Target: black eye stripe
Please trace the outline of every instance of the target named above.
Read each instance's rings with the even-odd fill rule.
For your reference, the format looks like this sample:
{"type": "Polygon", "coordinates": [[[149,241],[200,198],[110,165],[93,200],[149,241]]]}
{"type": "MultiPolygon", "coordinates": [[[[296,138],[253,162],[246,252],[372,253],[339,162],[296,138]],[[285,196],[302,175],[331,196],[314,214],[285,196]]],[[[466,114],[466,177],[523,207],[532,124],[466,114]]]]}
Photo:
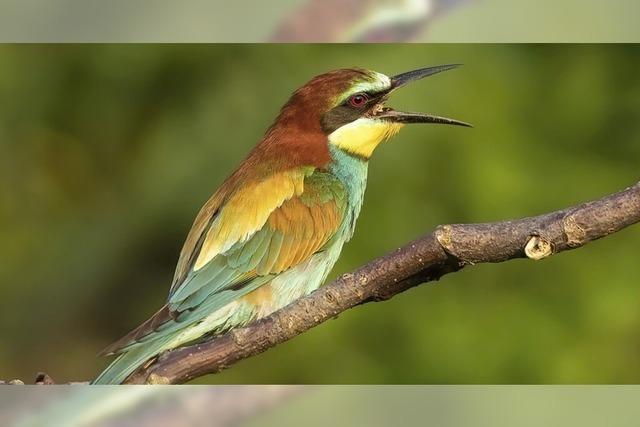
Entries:
{"type": "Polygon", "coordinates": [[[355,108],[347,103],[346,105],[342,104],[332,109],[323,116],[321,120],[321,125],[324,132],[328,134],[334,131],[338,128],[357,119],[362,116],[363,111],[359,108],[355,108]]]}
{"type": "Polygon", "coordinates": [[[359,92],[349,96],[340,104],[333,108],[322,116],[321,121],[321,126],[324,133],[329,134],[342,126],[358,119],[364,114],[370,106],[381,101],[385,97],[385,93],[359,92]],[[352,97],[359,94],[363,94],[367,96],[367,101],[361,105],[357,106],[354,106],[349,103],[352,97]]]}

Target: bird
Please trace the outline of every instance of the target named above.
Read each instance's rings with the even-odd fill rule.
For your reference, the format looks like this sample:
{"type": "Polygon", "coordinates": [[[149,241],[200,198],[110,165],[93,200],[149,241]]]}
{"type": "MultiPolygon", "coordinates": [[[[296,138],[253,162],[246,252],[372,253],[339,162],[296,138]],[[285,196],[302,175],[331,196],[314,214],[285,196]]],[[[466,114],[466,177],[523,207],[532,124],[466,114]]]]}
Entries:
{"type": "Polygon", "coordinates": [[[361,68],[338,69],[314,77],[292,94],[262,138],[236,170],[223,183],[198,213],[181,251],[165,305],[146,321],[103,351],[101,355],[117,355],[111,364],[94,380],[92,384],[120,384],[141,366],[151,362],[163,352],[221,334],[266,316],[320,287],[339,257],[344,244],[352,238],[363,201],[367,179],[368,162],[378,145],[393,136],[406,124],[425,123],[472,126],[465,122],[431,114],[399,111],[387,106],[386,101],[393,92],[411,82],[455,68],[460,64],[450,64],[417,69],[390,77],[384,74],[361,68]]]}

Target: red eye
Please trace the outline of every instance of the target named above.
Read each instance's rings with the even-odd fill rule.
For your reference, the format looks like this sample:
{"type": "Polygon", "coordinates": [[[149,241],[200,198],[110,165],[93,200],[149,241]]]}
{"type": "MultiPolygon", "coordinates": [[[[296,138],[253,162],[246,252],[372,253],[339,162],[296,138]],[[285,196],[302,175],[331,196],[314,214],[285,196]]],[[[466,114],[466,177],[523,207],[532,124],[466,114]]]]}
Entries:
{"type": "Polygon", "coordinates": [[[349,99],[349,104],[354,107],[359,108],[363,106],[367,103],[368,99],[367,95],[363,93],[357,93],[359,94],[352,95],[349,99]]]}

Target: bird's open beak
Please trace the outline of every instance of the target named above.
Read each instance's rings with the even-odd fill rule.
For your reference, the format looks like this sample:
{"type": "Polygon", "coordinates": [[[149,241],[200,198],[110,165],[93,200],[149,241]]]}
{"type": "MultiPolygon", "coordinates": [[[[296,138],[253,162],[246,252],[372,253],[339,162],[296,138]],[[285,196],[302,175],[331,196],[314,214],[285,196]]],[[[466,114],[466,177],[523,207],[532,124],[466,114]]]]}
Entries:
{"type": "MultiPolygon", "coordinates": [[[[385,106],[381,106],[376,113],[376,117],[399,123],[428,123],[445,124],[472,127],[471,124],[457,120],[425,113],[401,112],[385,106]]],[[[461,64],[450,64],[419,69],[397,75],[391,78],[391,87],[386,95],[409,83],[432,75],[458,67],[461,64]]]]}

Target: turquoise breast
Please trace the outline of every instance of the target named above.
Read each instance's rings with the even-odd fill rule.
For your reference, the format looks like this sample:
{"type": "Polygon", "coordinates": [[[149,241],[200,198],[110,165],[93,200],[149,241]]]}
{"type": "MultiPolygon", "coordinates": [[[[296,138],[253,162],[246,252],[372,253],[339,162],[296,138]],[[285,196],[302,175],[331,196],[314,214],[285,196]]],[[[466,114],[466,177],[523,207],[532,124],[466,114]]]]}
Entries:
{"type": "Polygon", "coordinates": [[[332,159],[333,160],[329,167],[329,171],[341,181],[345,187],[348,197],[348,208],[343,223],[342,232],[344,241],[348,241],[353,235],[355,228],[356,221],[359,215],[363,202],[367,182],[368,162],[361,158],[352,155],[330,144],[329,148],[332,159]]]}

